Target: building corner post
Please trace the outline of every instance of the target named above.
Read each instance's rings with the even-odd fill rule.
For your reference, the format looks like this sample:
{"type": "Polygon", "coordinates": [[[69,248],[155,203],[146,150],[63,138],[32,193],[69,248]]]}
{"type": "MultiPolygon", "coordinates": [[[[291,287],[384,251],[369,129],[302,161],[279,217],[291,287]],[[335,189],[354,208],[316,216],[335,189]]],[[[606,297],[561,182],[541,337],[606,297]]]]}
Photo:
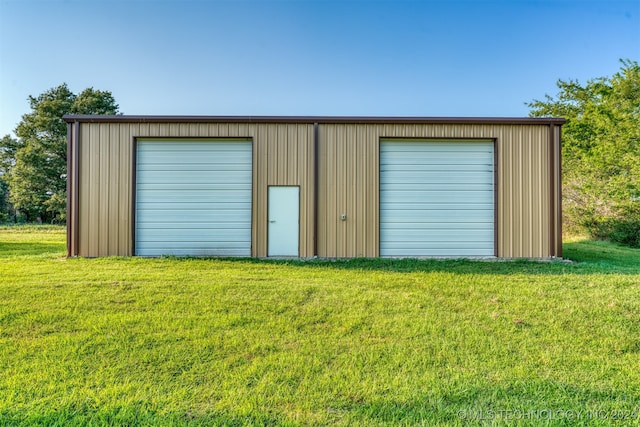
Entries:
{"type": "Polygon", "coordinates": [[[66,161],[67,165],[66,176],[66,233],[67,258],[72,256],[72,249],[71,245],[72,239],[72,226],[71,217],[72,213],[71,204],[72,206],[71,200],[72,194],[71,190],[72,186],[72,157],[73,159],[72,150],[72,135],[73,129],[71,123],[67,123],[67,150],[66,161]]]}

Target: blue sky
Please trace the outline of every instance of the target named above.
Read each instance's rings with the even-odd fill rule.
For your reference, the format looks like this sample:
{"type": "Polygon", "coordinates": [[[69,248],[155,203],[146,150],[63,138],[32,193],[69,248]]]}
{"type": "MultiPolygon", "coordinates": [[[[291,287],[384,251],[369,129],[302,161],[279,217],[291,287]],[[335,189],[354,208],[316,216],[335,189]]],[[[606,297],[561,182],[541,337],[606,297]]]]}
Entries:
{"type": "Polygon", "coordinates": [[[22,115],[30,110],[27,99],[64,82],[76,93],[88,87],[111,91],[124,114],[258,115],[486,116],[527,116],[526,102],[556,92],[556,79],[586,79],[614,74],[620,67],[619,58],[640,59],[640,0],[436,1],[300,0],[296,1],[94,0],[0,0],[0,136],[12,132],[22,115]]]}

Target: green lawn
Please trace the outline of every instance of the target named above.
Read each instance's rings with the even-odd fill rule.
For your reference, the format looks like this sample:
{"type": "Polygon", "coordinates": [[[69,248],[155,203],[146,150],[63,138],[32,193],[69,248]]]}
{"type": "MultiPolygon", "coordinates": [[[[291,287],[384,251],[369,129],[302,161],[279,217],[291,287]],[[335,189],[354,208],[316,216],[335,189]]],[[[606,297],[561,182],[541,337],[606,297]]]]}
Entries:
{"type": "Polygon", "coordinates": [[[365,260],[308,262],[212,259],[140,258],[65,259],[65,230],[55,227],[0,228],[0,425],[452,425],[481,424],[536,425],[640,425],[640,251],[599,242],[577,241],[565,243],[565,256],[578,263],[365,260]]]}

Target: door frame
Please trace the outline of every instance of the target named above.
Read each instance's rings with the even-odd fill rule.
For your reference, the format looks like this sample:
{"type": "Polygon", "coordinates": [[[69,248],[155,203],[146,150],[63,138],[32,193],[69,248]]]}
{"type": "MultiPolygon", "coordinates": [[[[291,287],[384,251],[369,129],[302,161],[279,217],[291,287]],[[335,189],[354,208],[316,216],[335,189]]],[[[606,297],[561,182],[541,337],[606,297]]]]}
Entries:
{"type": "Polygon", "coordinates": [[[131,137],[131,147],[130,151],[131,159],[130,169],[131,179],[130,212],[131,219],[130,228],[130,233],[131,237],[130,242],[129,249],[131,256],[139,256],[136,251],[137,229],[138,220],[137,207],[139,144],[150,141],[183,142],[189,140],[197,140],[201,142],[210,142],[214,143],[227,142],[249,143],[251,155],[251,178],[250,183],[251,189],[250,208],[251,214],[250,227],[251,239],[250,237],[249,255],[218,255],[223,257],[227,256],[240,257],[254,257],[254,240],[253,236],[254,228],[254,208],[255,204],[254,197],[256,165],[256,146],[253,136],[173,136],[135,135],[131,137]]]}
{"type": "Polygon", "coordinates": [[[377,178],[378,186],[377,205],[378,216],[376,220],[376,225],[378,233],[377,244],[377,253],[376,257],[382,258],[381,251],[381,238],[380,234],[381,224],[380,218],[381,200],[381,191],[380,187],[381,177],[381,146],[383,142],[405,141],[422,142],[437,142],[441,141],[450,142],[491,142],[493,151],[493,216],[493,257],[499,257],[502,249],[499,245],[500,239],[499,217],[501,205],[499,199],[499,181],[500,177],[499,172],[499,146],[497,137],[429,137],[411,136],[407,137],[401,136],[395,136],[389,137],[383,136],[379,136],[377,146],[377,157],[378,161],[377,168],[377,178]]]}
{"type": "Polygon", "coordinates": [[[273,256],[278,257],[278,255],[270,255],[269,250],[269,243],[270,235],[269,230],[270,212],[269,208],[270,198],[270,190],[272,187],[276,188],[280,187],[291,188],[298,188],[298,214],[297,251],[297,255],[293,255],[289,256],[283,255],[283,257],[291,257],[300,258],[300,226],[301,196],[300,198],[301,190],[301,185],[267,185],[267,209],[266,222],[267,220],[266,229],[267,238],[266,241],[266,254],[268,258],[273,256]]]}

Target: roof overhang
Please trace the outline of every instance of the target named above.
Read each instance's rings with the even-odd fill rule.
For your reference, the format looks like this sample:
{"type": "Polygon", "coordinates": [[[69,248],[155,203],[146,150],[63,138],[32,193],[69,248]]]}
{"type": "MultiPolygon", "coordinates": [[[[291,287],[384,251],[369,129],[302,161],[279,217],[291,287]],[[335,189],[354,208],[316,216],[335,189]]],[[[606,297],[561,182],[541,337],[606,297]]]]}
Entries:
{"type": "Polygon", "coordinates": [[[182,116],[170,115],[64,115],[63,120],[68,123],[78,122],[95,123],[290,123],[311,124],[315,123],[322,124],[468,124],[527,125],[562,125],[567,122],[564,118],[553,118],[479,117],[382,117],[360,116],[192,116],[186,115],[182,116]]]}

